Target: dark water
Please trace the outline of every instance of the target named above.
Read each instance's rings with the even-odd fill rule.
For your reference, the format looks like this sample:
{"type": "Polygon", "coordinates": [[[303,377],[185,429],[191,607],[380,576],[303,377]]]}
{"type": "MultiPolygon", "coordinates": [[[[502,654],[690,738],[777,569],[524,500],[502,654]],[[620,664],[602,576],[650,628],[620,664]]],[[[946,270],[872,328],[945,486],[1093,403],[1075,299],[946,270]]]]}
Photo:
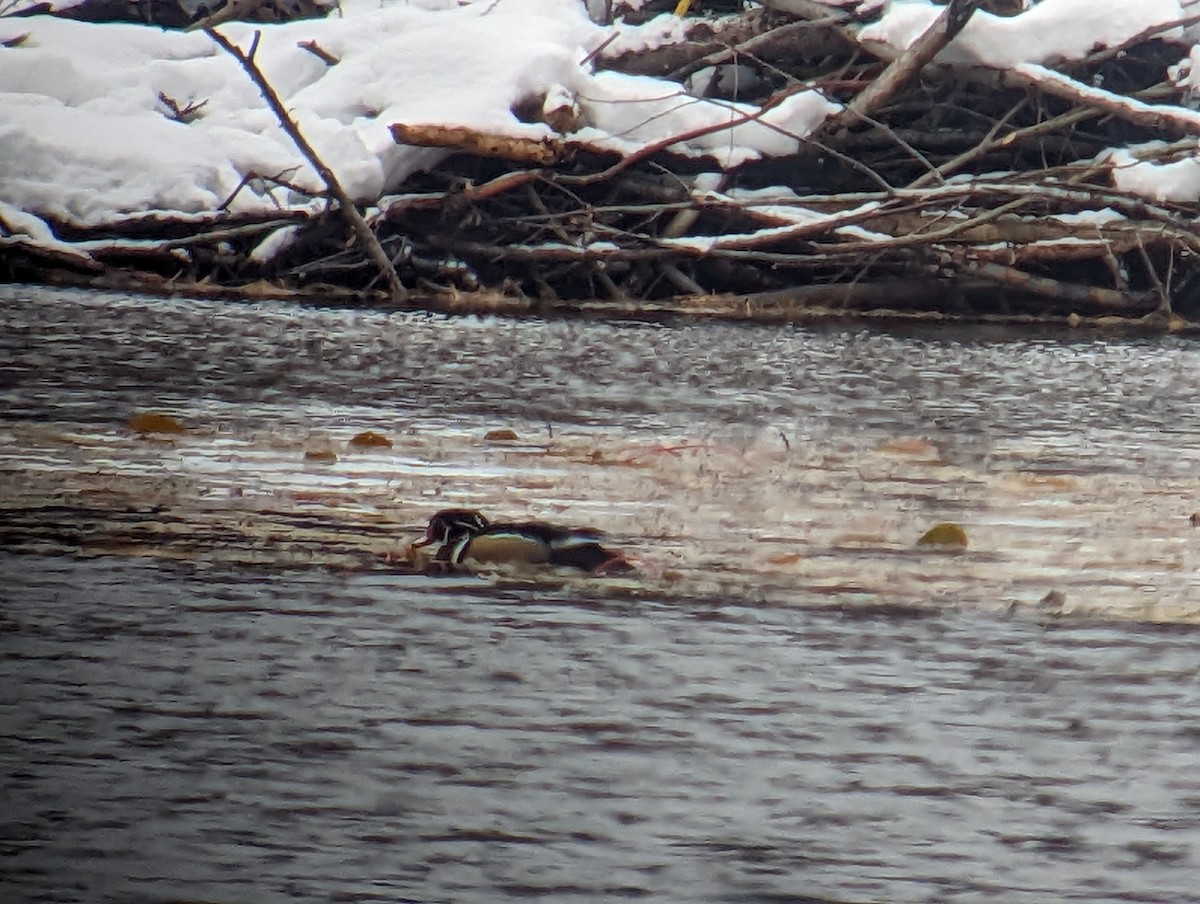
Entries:
{"type": "Polygon", "coordinates": [[[487,594],[375,576],[236,573],[126,561],[5,558],[3,658],[3,885],[7,900],[434,901],[650,899],[668,901],[1193,901],[1200,853],[1200,682],[1196,631],[987,617],[960,612],[931,615],[582,600],[547,593],[487,594]]]}
{"type": "Polygon", "coordinates": [[[220,549],[198,547],[183,560],[0,553],[0,901],[418,901],[927,902],[1200,901],[1200,652],[1195,544],[1185,513],[1200,508],[1200,408],[1194,401],[1200,346],[1177,341],[820,330],[470,320],[137,299],[0,286],[0,480],[6,490],[105,500],[131,480],[185,489],[168,501],[180,518],[240,519],[253,498],[290,513],[333,485],[343,508],[408,519],[446,496],[588,512],[639,538],[640,519],[696,520],[674,534],[644,532],[646,563],[711,564],[713,545],[767,549],[742,572],[701,596],[646,586],[510,584],[407,576],[374,569],[304,570],[268,543],[256,568],[218,563],[220,549]],[[496,424],[543,430],[595,438],[603,451],[672,430],[709,450],[698,460],[660,454],[653,469],[625,470],[515,456],[470,440],[496,424]],[[288,437],[368,428],[419,435],[412,446],[308,470],[288,437]],[[913,559],[898,539],[918,514],[955,507],[974,515],[972,554],[913,559]],[[125,420],[147,406],[177,412],[197,430],[176,445],[129,438],[125,420]],[[946,462],[880,456],[876,445],[907,436],[932,437],[946,462]],[[1038,600],[1047,587],[1066,588],[1077,609],[995,604],[1038,600]],[[1089,593],[1125,620],[1085,616],[1089,593]],[[771,593],[756,589],[771,561],[771,593]]]}

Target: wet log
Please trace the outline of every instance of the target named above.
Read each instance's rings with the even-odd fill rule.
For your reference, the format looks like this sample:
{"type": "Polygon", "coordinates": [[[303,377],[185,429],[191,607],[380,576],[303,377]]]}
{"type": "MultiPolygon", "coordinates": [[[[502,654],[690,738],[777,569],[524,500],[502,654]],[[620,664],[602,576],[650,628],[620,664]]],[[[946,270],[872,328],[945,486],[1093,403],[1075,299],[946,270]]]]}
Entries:
{"type": "Polygon", "coordinates": [[[0,237],[0,261],[13,278],[26,271],[35,272],[43,268],[95,274],[104,272],[106,266],[93,256],[64,244],[48,244],[21,237],[0,237]]]}
{"type": "Polygon", "coordinates": [[[1015,267],[1004,266],[998,263],[976,260],[964,255],[950,255],[957,269],[964,274],[1024,292],[1061,302],[1072,308],[1094,309],[1109,313],[1131,314],[1137,316],[1148,314],[1154,311],[1160,300],[1157,293],[1147,291],[1117,290],[1074,284],[1061,280],[1036,275],[1015,267]]]}
{"type": "Polygon", "coordinates": [[[393,123],[390,128],[394,141],[398,144],[420,147],[442,148],[462,151],[486,158],[494,158],[524,165],[550,166],[564,161],[574,153],[566,142],[552,138],[535,139],[484,132],[474,128],[433,124],[415,124],[393,123]]]}

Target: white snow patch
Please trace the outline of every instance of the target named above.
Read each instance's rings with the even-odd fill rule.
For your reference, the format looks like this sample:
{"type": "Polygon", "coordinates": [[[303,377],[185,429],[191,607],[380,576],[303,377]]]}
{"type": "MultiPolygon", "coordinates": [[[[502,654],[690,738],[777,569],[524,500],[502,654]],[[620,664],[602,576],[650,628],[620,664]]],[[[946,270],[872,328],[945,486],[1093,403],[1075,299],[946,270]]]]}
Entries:
{"type": "MultiPolygon", "coordinates": [[[[1178,0],[1043,0],[1017,16],[1005,17],[979,11],[972,16],[963,30],[938,57],[947,62],[974,62],[1001,68],[1022,64],[1081,59],[1098,47],[1116,46],[1150,28],[1179,20],[1186,14],[1178,0]]],[[[895,53],[901,52],[922,35],[945,8],[923,0],[901,0],[891,5],[880,20],[864,28],[860,36],[862,41],[890,48],[895,53]]],[[[1165,37],[1179,36],[1179,28],[1164,32],[1165,37]]]]}
{"type": "Polygon", "coordinates": [[[293,245],[301,230],[300,225],[289,225],[273,230],[249,253],[249,259],[257,263],[264,263],[272,260],[293,245]]]}
{"type": "Polygon", "coordinates": [[[1127,218],[1109,206],[1100,210],[1086,211],[1076,213],[1052,215],[1048,218],[1070,225],[1093,225],[1097,226],[1104,225],[1114,222],[1127,220],[1127,218]]]}
{"type": "MultiPolygon", "coordinates": [[[[579,63],[613,31],[594,23],[580,0],[481,0],[464,4],[450,0],[344,0],[338,16],[273,25],[228,24],[220,31],[244,49],[261,33],[256,60],[314,148],[353,198],[368,202],[400,189],[411,174],[438,164],[445,151],[396,145],[390,124],[462,126],[493,134],[538,139],[554,134],[546,124],[521,122],[512,111],[517,103],[547,95],[564,104],[575,99],[587,124],[576,136],[626,154],[683,133],[722,125],[757,112],[757,108],[692,98],[670,81],[596,71],[579,63]],[[311,40],[341,61],[332,67],[297,45],[311,40]]],[[[211,214],[252,176],[227,207],[231,213],[318,208],[319,200],[271,185],[272,176],[315,195],[325,187],[278,124],[246,72],[203,34],[121,24],[100,25],[36,16],[0,19],[0,42],[27,33],[25,41],[0,53],[0,201],[41,216],[85,226],[151,213],[174,216],[211,214]],[[179,106],[204,104],[191,122],[176,122],[161,95],[179,106]]],[[[789,98],[757,121],[689,139],[677,151],[712,155],[724,165],[795,150],[799,139],[837,108],[814,91],[789,98]]],[[[631,30],[625,40],[647,42],[652,32],[667,40],[684,22],[670,15],[654,26],[631,30]]]]}
{"type": "Polygon", "coordinates": [[[618,19],[614,26],[615,38],[605,46],[601,56],[610,58],[646,50],[652,50],[667,44],[683,41],[688,30],[695,22],[671,13],[663,13],[640,24],[630,24],[618,19]]]}
{"type": "MultiPolygon", "coordinates": [[[[446,151],[394,144],[390,124],[463,126],[495,134],[538,139],[554,134],[546,124],[519,121],[513,105],[546,95],[554,105],[579,109],[581,128],[572,137],[625,154],[677,138],[673,152],[710,157],[723,167],[798,150],[800,140],[841,108],[814,91],[799,93],[768,109],[689,96],[677,82],[595,70],[579,63],[615,31],[620,35],[607,54],[677,39],[688,22],[673,15],[660,16],[641,26],[595,24],[581,0],[342,0],[339,13],[324,19],[266,25],[229,24],[221,32],[244,48],[261,32],[256,59],[311,143],[354,198],[372,202],[387,194],[403,197],[408,176],[439,163],[446,151]],[[332,67],[296,45],[312,40],[341,61],[332,67]]],[[[25,35],[16,45],[0,49],[0,220],[23,241],[55,242],[49,220],[89,226],[158,213],[188,220],[210,218],[227,199],[232,214],[319,209],[324,185],[286,136],[245,72],[203,34],[121,24],[95,24],[37,16],[0,19],[0,42],[25,35]],[[204,104],[190,122],[176,122],[162,96],[178,106],[204,104]],[[275,185],[269,177],[283,178],[301,191],[275,185]]],[[[1064,79],[1041,64],[1084,56],[1097,46],[1111,46],[1200,9],[1199,0],[1044,0],[1014,18],[977,13],[942,58],[1016,69],[1038,79],[1064,79]]],[[[1115,149],[1110,155],[1118,188],[1155,200],[1194,201],[1200,197],[1200,162],[1139,162],[1130,151],[1115,149]]],[[[894,0],[863,34],[899,52],[914,40],[943,8],[927,0],[894,0]]],[[[1196,49],[1173,77],[1193,95],[1200,96],[1200,53],[1196,49]]],[[[1171,119],[1200,132],[1200,114],[1169,106],[1171,119]]],[[[264,240],[257,253],[276,254],[287,231],[264,240]]],[[[807,216],[785,200],[773,189],[790,218],[807,216]]],[[[1164,110],[1122,98],[1133,112],[1164,110]]]]}
{"type": "Polygon", "coordinates": [[[1200,160],[1190,158],[1168,163],[1160,163],[1149,160],[1138,160],[1134,153],[1126,149],[1117,149],[1109,152],[1107,159],[1112,166],[1112,176],[1116,189],[1158,202],[1194,203],[1200,198],[1200,160]]]}

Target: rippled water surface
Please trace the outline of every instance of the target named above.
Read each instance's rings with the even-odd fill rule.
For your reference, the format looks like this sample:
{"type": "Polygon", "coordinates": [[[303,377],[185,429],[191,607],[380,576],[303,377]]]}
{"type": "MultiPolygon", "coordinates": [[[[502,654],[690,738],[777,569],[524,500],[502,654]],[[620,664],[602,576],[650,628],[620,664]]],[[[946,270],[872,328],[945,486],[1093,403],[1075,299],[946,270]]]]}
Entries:
{"type": "Polygon", "coordinates": [[[1187,520],[1200,506],[1200,348],[1185,340],[823,329],[488,320],[147,299],[0,286],[0,799],[0,901],[735,901],[1200,901],[1200,694],[1198,645],[1200,535],[1187,520]],[[452,504],[598,525],[640,565],[634,579],[415,575],[392,563],[434,508],[452,504]],[[957,554],[915,547],[920,532],[940,520],[962,524],[971,544],[957,554]],[[141,411],[170,412],[188,428],[183,435],[138,436],[126,424],[141,411]],[[361,449],[348,441],[363,429],[387,435],[393,446],[361,449]]]}
{"type": "Polygon", "coordinates": [[[1195,631],[995,617],[965,612],[917,615],[867,611],[585,600],[573,595],[428,587],[427,580],[166,567],[140,561],[0,558],[7,602],[3,649],[4,872],[10,900],[439,901],[646,899],[668,901],[1194,901],[1200,839],[1200,689],[1195,631]]]}

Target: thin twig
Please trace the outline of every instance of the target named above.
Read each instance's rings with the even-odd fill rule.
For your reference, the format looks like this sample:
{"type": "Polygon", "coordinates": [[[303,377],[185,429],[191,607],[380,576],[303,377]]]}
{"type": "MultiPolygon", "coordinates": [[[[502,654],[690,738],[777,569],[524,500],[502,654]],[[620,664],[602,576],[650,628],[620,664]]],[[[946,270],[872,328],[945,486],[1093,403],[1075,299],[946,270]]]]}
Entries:
{"type": "Polygon", "coordinates": [[[255,84],[285,131],[317,172],[333,197],[338,201],[340,212],[363,245],[367,254],[385,277],[393,303],[404,303],[408,294],[385,251],[332,170],[320,158],[304,136],[254,59],[261,33],[256,31],[249,52],[245,53],[213,28],[205,25],[204,32],[224,50],[236,59],[255,84]]]}

